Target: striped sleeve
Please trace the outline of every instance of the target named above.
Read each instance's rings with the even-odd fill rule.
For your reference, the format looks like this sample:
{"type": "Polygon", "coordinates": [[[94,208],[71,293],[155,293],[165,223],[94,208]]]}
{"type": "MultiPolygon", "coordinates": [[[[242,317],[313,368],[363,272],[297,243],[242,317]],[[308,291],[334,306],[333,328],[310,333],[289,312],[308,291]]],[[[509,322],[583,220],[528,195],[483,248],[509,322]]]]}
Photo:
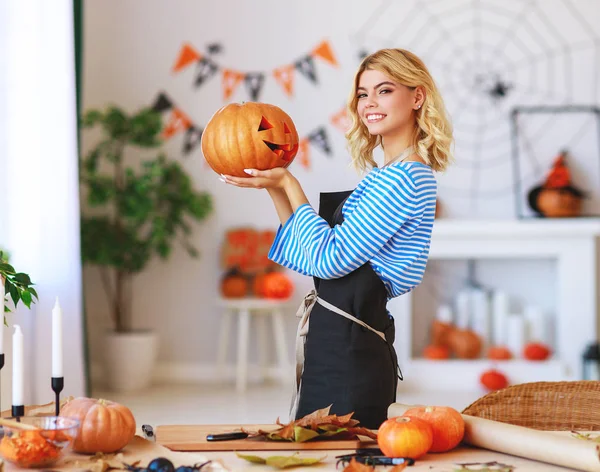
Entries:
{"type": "Polygon", "coordinates": [[[268,257],[275,262],[304,274],[325,279],[339,278],[357,269],[379,252],[407,221],[413,218],[417,202],[415,182],[407,172],[399,167],[392,171],[379,173],[368,192],[364,193],[351,213],[346,216],[343,223],[332,228],[307,204],[300,206],[285,224],[278,232],[268,257]]]}

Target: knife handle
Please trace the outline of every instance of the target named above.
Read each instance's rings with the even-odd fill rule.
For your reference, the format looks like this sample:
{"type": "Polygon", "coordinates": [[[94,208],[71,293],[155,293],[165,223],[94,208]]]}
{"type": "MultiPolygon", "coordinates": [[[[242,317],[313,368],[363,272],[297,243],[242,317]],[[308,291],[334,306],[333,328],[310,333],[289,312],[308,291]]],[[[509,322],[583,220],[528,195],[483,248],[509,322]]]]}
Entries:
{"type": "Polygon", "coordinates": [[[248,437],[248,433],[242,432],[227,432],[229,433],[213,434],[207,434],[207,441],[223,441],[241,439],[245,439],[248,437]]]}

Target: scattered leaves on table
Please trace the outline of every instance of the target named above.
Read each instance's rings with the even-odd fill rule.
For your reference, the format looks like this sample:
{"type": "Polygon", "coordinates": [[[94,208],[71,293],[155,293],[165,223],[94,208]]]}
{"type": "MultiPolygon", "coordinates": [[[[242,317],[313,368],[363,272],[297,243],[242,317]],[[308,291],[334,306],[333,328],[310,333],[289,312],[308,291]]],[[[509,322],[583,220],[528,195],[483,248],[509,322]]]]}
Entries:
{"type": "Polygon", "coordinates": [[[270,440],[279,441],[304,442],[316,439],[355,439],[358,435],[376,439],[377,435],[372,430],[363,427],[359,427],[359,421],[352,418],[354,412],[341,416],[334,414],[329,414],[331,405],[316,411],[302,418],[283,425],[278,419],[275,423],[282,427],[273,431],[266,431],[260,430],[256,433],[248,432],[251,437],[262,436],[270,440]]]}
{"type": "Polygon", "coordinates": [[[513,466],[497,462],[493,460],[492,462],[478,463],[459,463],[455,464],[460,468],[455,468],[452,472],[465,472],[469,471],[490,472],[513,472],[516,468],[513,466]]]}
{"type": "Polygon", "coordinates": [[[359,462],[354,458],[352,458],[348,464],[343,470],[343,472],[371,472],[375,471],[375,468],[371,466],[363,464],[359,462]]]}
{"type": "Polygon", "coordinates": [[[323,461],[326,456],[320,458],[300,457],[298,452],[290,456],[271,456],[264,458],[258,456],[236,453],[238,457],[256,464],[265,464],[273,467],[282,469],[287,468],[301,466],[309,466],[317,464],[323,461]]]}
{"type": "MultiPolygon", "coordinates": [[[[93,472],[106,472],[113,469],[124,469],[123,457],[122,453],[113,454],[96,453],[95,455],[87,457],[82,455],[82,458],[69,458],[65,459],[65,464],[71,465],[75,468],[87,469],[93,472]]],[[[138,464],[135,462],[134,466],[138,464]]]]}
{"type": "Polygon", "coordinates": [[[600,435],[593,436],[589,433],[580,433],[575,431],[571,431],[571,432],[575,438],[585,440],[591,441],[595,442],[600,443],[600,435]]]}

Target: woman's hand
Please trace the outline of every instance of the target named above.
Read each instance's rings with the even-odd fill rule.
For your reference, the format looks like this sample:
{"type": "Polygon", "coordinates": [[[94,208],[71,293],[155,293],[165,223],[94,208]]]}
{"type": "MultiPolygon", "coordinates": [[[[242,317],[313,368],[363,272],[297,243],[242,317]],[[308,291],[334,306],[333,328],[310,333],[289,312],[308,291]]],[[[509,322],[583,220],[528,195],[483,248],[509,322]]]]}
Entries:
{"type": "Polygon", "coordinates": [[[261,189],[284,189],[293,178],[292,174],[287,169],[278,167],[272,169],[262,171],[254,169],[245,169],[245,172],[250,175],[247,177],[238,177],[221,174],[221,179],[226,183],[239,187],[261,189]]]}

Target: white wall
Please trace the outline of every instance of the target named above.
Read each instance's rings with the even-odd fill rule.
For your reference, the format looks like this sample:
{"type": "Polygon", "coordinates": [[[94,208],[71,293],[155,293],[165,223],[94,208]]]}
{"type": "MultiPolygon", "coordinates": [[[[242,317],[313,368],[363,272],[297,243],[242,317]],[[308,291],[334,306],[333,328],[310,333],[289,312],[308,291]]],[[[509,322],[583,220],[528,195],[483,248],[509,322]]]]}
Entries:
{"type": "MultiPolygon", "coordinates": [[[[332,126],[329,119],[344,105],[361,49],[389,46],[404,47],[422,56],[438,81],[455,122],[457,163],[440,181],[440,194],[447,216],[458,218],[515,218],[508,112],[514,105],[581,103],[598,105],[600,89],[600,26],[587,23],[600,16],[600,3],[590,0],[567,3],[550,0],[533,2],[486,0],[479,2],[425,0],[415,1],[306,0],[301,2],[223,0],[217,1],[107,0],[85,3],[83,108],[102,107],[113,102],[132,110],[151,104],[162,90],[200,127],[223,105],[220,77],[216,76],[197,89],[193,84],[195,66],[173,75],[171,69],[183,43],[188,42],[203,54],[208,43],[222,43],[223,51],[214,58],[222,66],[242,71],[269,71],[302,57],[323,39],[329,39],[341,67],[336,68],[317,60],[318,85],[296,73],[294,98],[288,98],[271,76],[267,77],[260,101],[276,104],[292,115],[301,136],[324,124],[334,150],[330,158],[311,145],[312,169],[308,171],[295,162],[291,169],[301,181],[311,202],[316,206],[319,192],[353,188],[359,178],[350,170],[343,135],[332,126]],[[511,85],[508,98],[495,101],[484,91],[494,84],[494,73],[511,85]]],[[[168,152],[189,170],[198,187],[214,195],[215,213],[195,229],[194,238],[203,256],[193,261],[178,249],[166,265],[157,261],[135,280],[134,316],[136,327],[152,327],[161,332],[160,360],[164,365],[205,365],[215,360],[218,311],[214,306],[220,275],[217,256],[224,231],[233,226],[250,224],[260,228],[275,227],[276,217],[266,193],[224,186],[204,163],[199,147],[187,158],[181,155],[183,138],[181,134],[167,142],[168,152]]],[[[528,173],[537,168],[536,178],[530,175],[527,186],[542,178],[556,152],[579,130],[561,137],[561,118],[535,140],[531,136],[537,122],[523,125],[534,146],[534,155],[525,157],[528,173]]],[[[576,161],[573,168],[586,188],[598,188],[598,148],[594,126],[587,126],[571,145],[576,161]]],[[[85,269],[86,299],[93,359],[98,359],[102,347],[96,334],[107,326],[106,307],[96,270],[85,269]]],[[[311,284],[310,279],[295,275],[298,300],[311,284]]],[[[251,100],[242,84],[230,100],[251,100]]],[[[296,321],[291,315],[288,321],[290,352],[296,321]]],[[[587,203],[587,211],[599,211],[597,196],[587,203]]],[[[84,137],[84,150],[91,142],[84,137]]]]}

